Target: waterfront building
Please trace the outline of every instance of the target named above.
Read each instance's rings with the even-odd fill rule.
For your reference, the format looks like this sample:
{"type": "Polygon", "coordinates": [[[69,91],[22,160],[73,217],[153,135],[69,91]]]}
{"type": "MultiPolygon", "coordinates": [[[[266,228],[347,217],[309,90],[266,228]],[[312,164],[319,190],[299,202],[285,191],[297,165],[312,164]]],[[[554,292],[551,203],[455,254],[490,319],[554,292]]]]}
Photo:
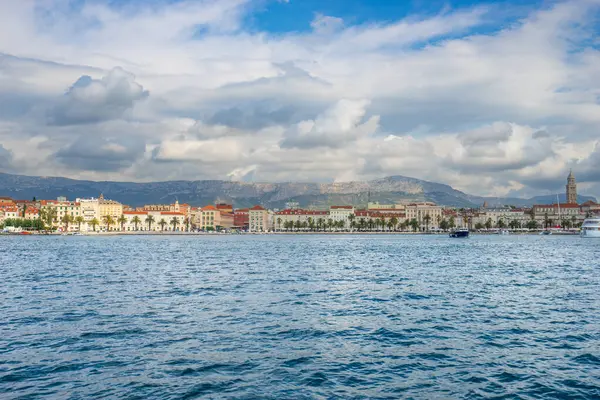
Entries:
{"type": "Polygon", "coordinates": [[[99,221],[102,227],[106,227],[105,218],[109,215],[115,222],[123,213],[123,208],[122,204],[116,201],[107,199],[101,194],[98,199],[99,215],[99,221]]]}
{"type": "Polygon", "coordinates": [[[185,231],[186,229],[185,221],[186,217],[183,213],[170,211],[124,211],[122,215],[125,217],[125,221],[122,225],[118,223],[114,226],[116,230],[129,231],[153,231],[157,232],[162,231],[185,231]],[[164,224],[160,223],[164,220],[164,224]]]}
{"type": "Polygon", "coordinates": [[[243,209],[236,209],[234,212],[234,221],[233,223],[235,228],[246,230],[248,229],[249,225],[249,211],[248,207],[243,209]]]}
{"type": "Polygon", "coordinates": [[[329,209],[329,218],[333,220],[333,222],[340,222],[340,221],[344,223],[344,228],[348,228],[350,225],[350,215],[354,215],[355,210],[353,206],[347,206],[341,205],[343,206],[331,206],[329,209]]]}
{"type": "Polygon", "coordinates": [[[91,198],[87,199],[83,198],[77,198],[76,200],[80,205],[81,209],[81,213],[86,223],[90,222],[94,219],[100,221],[99,202],[98,198],[91,198]]]}
{"type": "Polygon", "coordinates": [[[76,231],[78,227],[74,219],[82,215],[81,206],[79,202],[62,201],[54,200],[40,200],[40,209],[46,212],[50,212],[55,215],[54,220],[52,225],[55,227],[65,228],[67,224],[63,222],[63,218],[67,215],[71,217],[71,221],[68,225],[68,231],[76,231]]]}
{"type": "Polygon", "coordinates": [[[572,169],[569,174],[567,179],[566,190],[566,195],[567,203],[570,204],[578,204],[577,197],[577,187],[575,178],[573,174],[572,169]]]}
{"type": "Polygon", "coordinates": [[[418,203],[410,203],[405,206],[406,218],[409,221],[415,219],[419,224],[421,230],[435,230],[439,229],[439,224],[442,218],[442,213],[443,207],[437,205],[431,202],[422,202],[418,203]]]}
{"type": "Polygon", "coordinates": [[[233,214],[233,207],[231,204],[219,203],[220,204],[216,204],[215,207],[216,209],[223,213],[229,213],[233,214]]]}
{"type": "Polygon", "coordinates": [[[600,214],[600,204],[599,204],[591,200],[586,202],[581,205],[581,210],[583,214],[588,215],[595,215],[600,214]]]}
{"type": "Polygon", "coordinates": [[[267,210],[259,205],[257,205],[249,209],[249,232],[266,232],[270,229],[269,218],[269,214],[267,210]]]}

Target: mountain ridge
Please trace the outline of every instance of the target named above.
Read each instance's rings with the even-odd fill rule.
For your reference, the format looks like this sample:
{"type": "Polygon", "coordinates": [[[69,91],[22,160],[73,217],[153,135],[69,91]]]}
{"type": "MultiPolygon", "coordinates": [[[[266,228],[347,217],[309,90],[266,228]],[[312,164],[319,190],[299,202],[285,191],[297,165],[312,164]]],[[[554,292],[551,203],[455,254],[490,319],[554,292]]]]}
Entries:
{"type": "MultiPolygon", "coordinates": [[[[457,207],[477,207],[486,202],[491,206],[509,205],[520,206],[529,206],[542,203],[553,203],[557,195],[536,196],[529,199],[477,196],[468,194],[453,188],[449,185],[397,175],[366,181],[360,181],[325,183],[281,182],[276,183],[262,182],[255,183],[218,180],[184,180],[149,182],[130,182],[81,180],[59,177],[41,177],[0,173],[0,196],[7,196],[20,199],[28,199],[33,197],[50,199],[62,196],[72,199],[79,197],[96,197],[102,192],[104,196],[132,206],[140,206],[144,204],[169,203],[176,200],[198,206],[220,202],[233,203],[235,207],[248,207],[258,203],[271,208],[283,208],[286,202],[293,201],[298,202],[301,207],[324,208],[333,204],[349,204],[365,207],[368,200],[383,203],[394,203],[402,201],[432,201],[441,205],[457,207]]],[[[597,199],[590,196],[578,196],[580,202],[597,199]]],[[[565,194],[559,194],[560,201],[564,202],[565,194]]]]}

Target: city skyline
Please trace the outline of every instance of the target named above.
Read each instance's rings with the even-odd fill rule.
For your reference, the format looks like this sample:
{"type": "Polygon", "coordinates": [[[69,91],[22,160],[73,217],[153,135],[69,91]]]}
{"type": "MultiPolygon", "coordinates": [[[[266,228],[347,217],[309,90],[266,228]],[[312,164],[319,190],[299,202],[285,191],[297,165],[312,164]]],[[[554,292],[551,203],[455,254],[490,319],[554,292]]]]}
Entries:
{"type": "Polygon", "coordinates": [[[344,182],[398,175],[445,183],[465,192],[483,196],[531,197],[537,194],[564,192],[564,178],[571,168],[576,172],[580,193],[600,196],[600,145],[596,135],[600,112],[597,68],[600,52],[593,42],[600,5],[596,0],[507,2],[475,1],[390,2],[265,0],[181,1],[103,1],[57,0],[22,2],[0,0],[0,172],[37,176],[62,176],[79,179],[145,182],[172,180],[229,179],[251,182],[344,182]]]}

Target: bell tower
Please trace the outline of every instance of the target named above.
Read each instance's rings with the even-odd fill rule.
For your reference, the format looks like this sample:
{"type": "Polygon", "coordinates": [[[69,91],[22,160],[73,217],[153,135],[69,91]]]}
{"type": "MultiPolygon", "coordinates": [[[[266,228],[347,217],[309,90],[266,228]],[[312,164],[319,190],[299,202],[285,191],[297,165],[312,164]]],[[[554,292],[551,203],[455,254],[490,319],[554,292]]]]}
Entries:
{"type": "Polygon", "coordinates": [[[577,187],[575,179],[571,169],[569,176],[568,174],[566,189],[566,193],[567,203],[570,204],[577,204],[577,187]]]}

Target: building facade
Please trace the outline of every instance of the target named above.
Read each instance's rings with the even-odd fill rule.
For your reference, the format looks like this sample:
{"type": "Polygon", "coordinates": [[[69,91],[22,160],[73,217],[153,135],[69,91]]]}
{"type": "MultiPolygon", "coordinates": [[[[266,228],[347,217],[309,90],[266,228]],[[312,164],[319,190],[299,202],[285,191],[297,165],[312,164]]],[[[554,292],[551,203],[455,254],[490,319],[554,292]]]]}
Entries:
{"type": "Polygon", "coordinates": [[[270,230],[269,217],[268,211],[260,205],[257,205],[249,209],[249,232],[266,232],[270,230]]]}

